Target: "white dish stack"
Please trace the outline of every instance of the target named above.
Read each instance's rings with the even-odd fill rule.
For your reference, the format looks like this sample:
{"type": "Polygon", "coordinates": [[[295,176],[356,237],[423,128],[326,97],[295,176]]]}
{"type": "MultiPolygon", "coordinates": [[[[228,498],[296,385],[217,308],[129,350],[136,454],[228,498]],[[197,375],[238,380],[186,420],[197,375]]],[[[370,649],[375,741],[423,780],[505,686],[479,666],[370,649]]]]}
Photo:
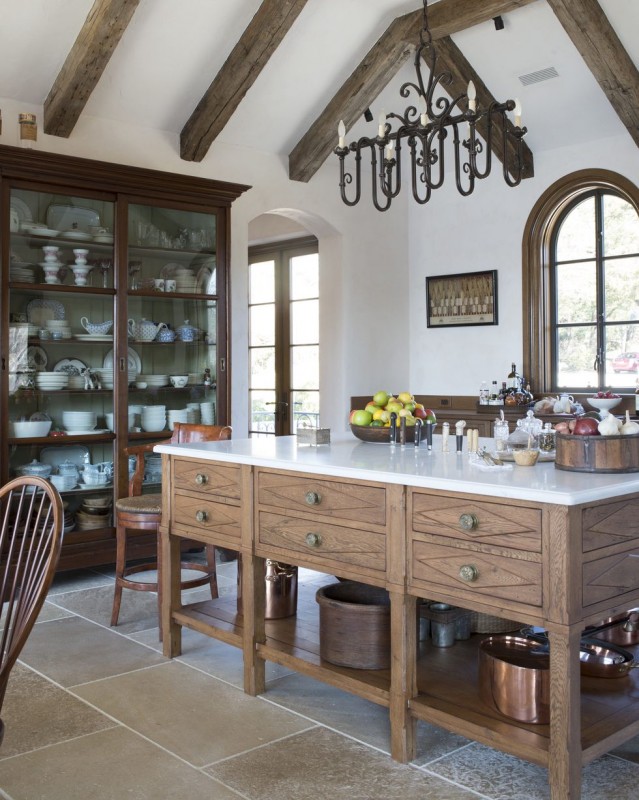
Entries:
{"type": "Polygon", "coordinates": [[[165,429],[166,425],[166,407],[163,405],[151,405],[142,407],[141,418],[141,426],[144,431],[149,432],[161,431],[165,429]]]}
{"type": "Polygon", "coordinates": [[[50,331],[52,337],[54,336],[65,339],[71,338],[71,330],[69,322],[65,320],[50,319],[45,321],[46,329],[50,331]]]}
{"type": "Polygon", "coordinates": [[[200,424],[202,420],[201,419],[200,402],[189,402],[186,407],[187,413],[187,417],[186,422],[192,424],[200,424]]]}
{"type": "Polygon", "coordinates": [[[186,423],[188,422],[188,413],[187,409],[182,409],[178,410],[169,410],[167,414],[169,431],[173,431],[175,422],[186,423]]]}
{"type": "Polygon", "coordinates": [[[193,293],[196,291],[197,283],[197,279],[192,269],[188,268],[179,268],[176,273],[176,288],[177,292],[189,293],[193,293]]]}
{"type": "Polygon", "coordinates": [[[35,378],[37,388],[47,391],[61,390],[67,387],[69,378],[68,374],[61,372],[39,371],[41,372],[36,372],[35,378]]]}
{"type": "Polygon", "coordinates": [[[204,424],[211,425],[215,425],[215,402],[210,401],[200,403],[201,421],[204,424]]]}

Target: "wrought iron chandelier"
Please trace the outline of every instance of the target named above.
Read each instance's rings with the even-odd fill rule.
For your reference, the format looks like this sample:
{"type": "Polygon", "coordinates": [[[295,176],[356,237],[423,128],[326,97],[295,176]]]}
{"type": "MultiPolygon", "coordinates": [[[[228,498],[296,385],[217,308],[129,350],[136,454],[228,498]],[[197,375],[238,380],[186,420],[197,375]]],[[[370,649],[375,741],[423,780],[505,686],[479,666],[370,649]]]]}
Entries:
{"type": "Polygon", "coordinates": [[[410,153],[410,166],[413,198],[421,205],[430,201],[432,192],[443,185],[445,176],[447,140],[452,143],[456,185],[460,195],[467,196],[473,192],[476,181],[487,177],[491,173],[493,137],[502,137],[504,181],[513,188],[522,181],[524,166],[522,154],[522,140],[528,129],[521,126],[521,106],[519,101],[492,102],[486,109],[478,108],[475,86],[470,81],[466,92],[451,100],[441,95],[435,99],[436,90],[452,83],[450,72],[437,73],[437,54],[428,24],[428,1],[423,0],[423,24],[415,57],[416,82],[405,82],[400,89],[401,98],[410,98],[412,93],[416,93],[417,105],[408,105],[403,114],[381,112],[378,121],[378,135],[373,138],[363,137],[349,145],[345,143],[346,128],[342,119],[338,127],[338,146],[334,150],[340,161],[340,190],[343,203],[355,206],[361,198],[361,163],[363,151],[370,150],[372,173],[372,202],[379,211],[386,211],[402,188],[402,142],[406,143],[410,153]],[[431,67],[426,85],[422,75],[422,54],[430,56],[431,67]],[[482,142],[476,131],[477,123],[485,119],[486,124],[482,142]],[[347,170],[346,159],[350,152],[354,154],[354,173],[347,170]],[[514,141],[514,155],[508,158],[507,140],[510,136],[514,141]],[[514,127],[508,125],[508,111],[514,111],[514,127]],[[393,131],[389,119],[399,120],[398,128],[393,131]],[[353,183],[354,189],[349,198],[348,190],[353,183]]]}

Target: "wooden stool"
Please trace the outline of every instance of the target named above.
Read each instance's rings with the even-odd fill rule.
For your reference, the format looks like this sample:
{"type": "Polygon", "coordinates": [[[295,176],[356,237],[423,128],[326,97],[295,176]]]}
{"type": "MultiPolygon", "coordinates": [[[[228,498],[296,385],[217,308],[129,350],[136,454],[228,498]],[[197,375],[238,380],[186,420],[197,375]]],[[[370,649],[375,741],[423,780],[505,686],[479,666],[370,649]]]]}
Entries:
{"type": "MultiPolygon", "coordinates": [[[[117,625],[120,610],[123,588],[139,591],[155,591],[158,596],[158,614],[161,620],[162,589],[160,577],[161,573],[161,551],[159,530],[162,517],[162,497],[161,493],[141,494],[142,483],[144,475],[144,455],[153,450],[157,442],[131,446],[125,450],[126,455],[136,455],[136,468],[129,482],[129,496],[116,500],[115,509],[116,535],[116,557],[115,586],[111,620],[111,626],[117,625]],[[127,539],[129,531],[144,532],[155,532],[157,541],[157,555],[154,561],[127,567],[127,539]],[[157,581],[147,581],[131,579],[131,575],[157,570],[157,581]]],[[[175,423],[173,436],[164,442],[179,443],[213,441],[231,438],[231,428],[227,426],[195,425],[184,423],[175,423]]],[[[215,547],[206,545],[206,565],[187,561],[181,562],[181,569],[196,571],[203,574],[181,581],[181,589],[188,589],[210,584],[212,598],[218,597],[215,557],[215,547]]]]}

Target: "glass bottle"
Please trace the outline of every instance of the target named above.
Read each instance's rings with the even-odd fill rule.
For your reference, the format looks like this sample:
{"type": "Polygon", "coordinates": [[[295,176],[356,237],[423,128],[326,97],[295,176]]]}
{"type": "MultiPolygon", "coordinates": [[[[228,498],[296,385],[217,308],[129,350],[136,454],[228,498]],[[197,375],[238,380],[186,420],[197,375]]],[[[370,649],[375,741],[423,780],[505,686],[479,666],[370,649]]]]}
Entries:
{"type": "Polygon", "coordinates": [[[479,401],[480,405],[489,405],[490,391],[486,382],[484,380],[481,384],[479,392],[479,401]]]}
{"type": "Polygon", "coordinates": [[[520,381],[520,377],[517,372],[515,362],[513,362],[511,366],[511,371],[507,377],[507,384],[508,388],[515,391],[519,391],[521,387],[520,381]]]}
{"type": "Polygon", "coordinates": [[[495,447],[496,451],[500,452],[507,449],[507,442],[509,435],[509,427],[508,422],[504,417],[504,412],[500,410],[500,416],[494,421],[493,432],[493,437],[495,441],[495,447]]]}

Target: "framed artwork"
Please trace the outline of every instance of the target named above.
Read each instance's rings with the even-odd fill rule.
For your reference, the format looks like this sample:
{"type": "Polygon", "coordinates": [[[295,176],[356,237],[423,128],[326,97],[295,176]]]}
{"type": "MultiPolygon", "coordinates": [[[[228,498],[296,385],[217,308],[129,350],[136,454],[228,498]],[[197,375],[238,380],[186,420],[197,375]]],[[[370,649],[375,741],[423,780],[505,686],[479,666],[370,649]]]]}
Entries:
{"type": "Polygon", "coordinates": [[[426,292],[427,326],[432,328],[482,325],[498,325],[497,300],[497,270],[426,277],[426,292]]]}

